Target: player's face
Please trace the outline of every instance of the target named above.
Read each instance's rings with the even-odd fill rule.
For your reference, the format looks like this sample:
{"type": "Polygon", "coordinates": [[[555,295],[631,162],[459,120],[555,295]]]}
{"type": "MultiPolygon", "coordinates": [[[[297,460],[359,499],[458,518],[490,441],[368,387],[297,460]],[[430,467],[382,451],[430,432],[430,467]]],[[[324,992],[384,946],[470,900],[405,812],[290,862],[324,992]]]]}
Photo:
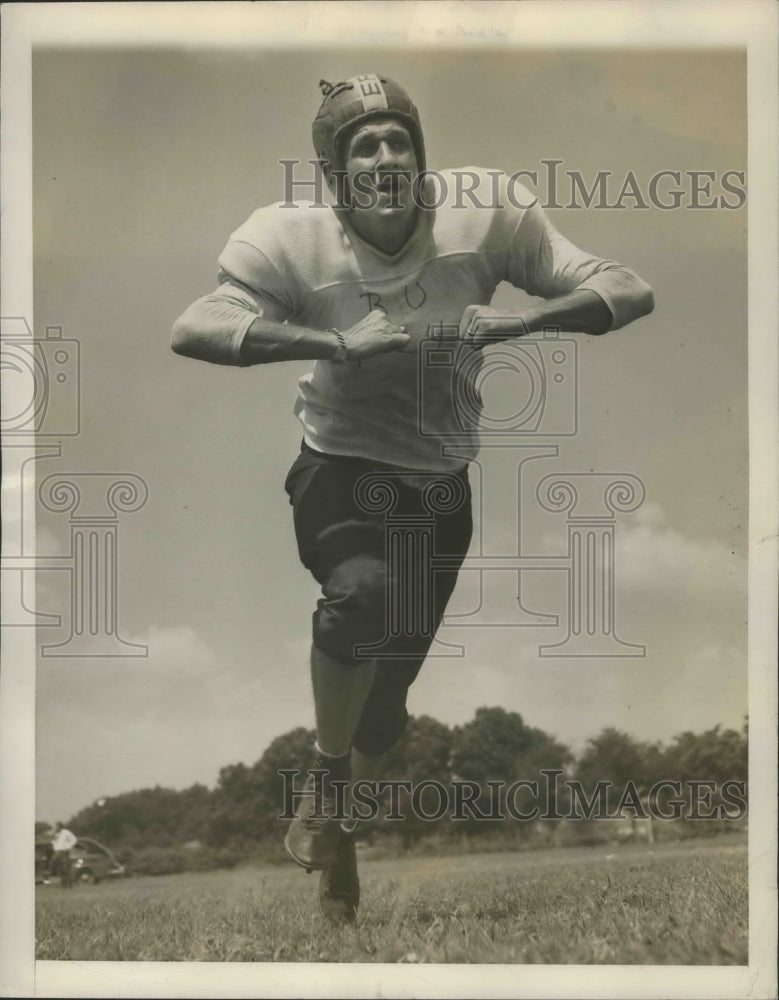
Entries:
{"type": "Polygon", "coordinates": [[[368,123],[354,131],[348,142],[345,160],[345,167],[352,207],[355,211],[369,212],[375,216],[388,217],[413,213],[412,189],[418,170],[414,146],[409,131],[400,123],[389,119],[368,123]]]}

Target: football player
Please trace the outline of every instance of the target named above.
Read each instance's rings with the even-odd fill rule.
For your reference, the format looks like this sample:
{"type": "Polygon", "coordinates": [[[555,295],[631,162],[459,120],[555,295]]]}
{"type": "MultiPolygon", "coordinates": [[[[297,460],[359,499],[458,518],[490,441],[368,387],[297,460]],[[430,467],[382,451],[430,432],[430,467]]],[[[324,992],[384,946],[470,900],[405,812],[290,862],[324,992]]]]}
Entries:
{"type": "Polygon", "coordinates": [[[470,542],[472,525],[467,467],[478,451],[478,425],[460,411],[463,389],[452,366],[438,365],[421,372],[422,343],[451,330],[467,372],[466,397],[478,408],[477,374],[483,347],[550,327],[596,335],[618,329],[653,310],[651,288],[627,267],[580,250],[555,230],[530,192],[499,171],[474,168],[428,173],[419,112],[403,88],[383,75],[365,74],[335,84],[321,83],[323,99],[312,128],[315,154],[334,198],[331,206],[276,204],[258,209],[233,233],[219,259],[218,289],[191,305],[174,324],[172,342],[176,353],[214,363],[249,366],[292,360],[312,360],[312,371],[299,380],[294,410],[302,426],[303,445],[286,478],[300,558],[322,587],[314,614],[310,663],[317,737],[312,772],[284,842],[290,855],[304,868],[319,871],[322,911],[335,921],[354,921],[359,898],[353,822],[335,818],[338,783],[378,777],[384,755],[399,739],[407,722],[406,698],[439,624],[470,542]],[[385,507],[371,503],[367,484],[380,482],[391,491],[395,511],[413,516],[431,512],[430,491],[439,487],[452,502],[435,507],[435,557],[446,558],[429,596],[417,593],[425,570],[400,578],[386,544],[385,507]],[[497,286],[504,280],[538,299],[512,315],[489,307],[497,286]],[[430,615],[412,614],[416,629],[396,628],[401,606],[429,599],[430,615]]]}

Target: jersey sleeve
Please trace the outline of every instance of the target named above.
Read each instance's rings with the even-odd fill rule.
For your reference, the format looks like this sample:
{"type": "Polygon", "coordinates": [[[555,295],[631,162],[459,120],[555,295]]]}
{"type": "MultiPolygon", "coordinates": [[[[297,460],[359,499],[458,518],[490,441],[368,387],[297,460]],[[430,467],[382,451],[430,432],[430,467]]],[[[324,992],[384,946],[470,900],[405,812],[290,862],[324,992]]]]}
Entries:
{"type": "Polygon", "coordinates": [[[239,283],[229,275],[220,270],[219,276],[220,284],[215,291],[201,298],[191,305],[184,316],[194,321],[194,327],[207,330],[208,356],[213,363],[241,366],[245,365],[241,355],[242,342],[256,317],[261,316],[277,319],[273,304],[265,301],[255,292],[239,283]]]}
{"type": "Polygon", "coordinates": [[[600,258],[578,247],[566,238],[552,225],[539,205],[535,204],[525,211],[516,228],[508,257],[507,278],[511,283],[533,295],[549,298],[559,297],[575,290],[591,290],[602,299],[612,314],[611,330],[619,329],[643,314],[640,302],[648,287],[633,271],[616,261],[600,258]]]}
{"type": "Polygon", "coordinates": [[[218,261],[221,274],[250,290],[257,296],[260,308],[268,310],[262,314],[280,321],[290,319],[297,311],[299,296],[296,278],[294,246],[289,246],[287,219],[279,214],[279,207],[275,205],[256,210],[246,222],[232,234],[218,261]]]}
{"type": "Polygon", "coordinates": [[[200,303],[208,312],[212,325],[222,331],[227,363],[242,364],[241,348],[246,334],[256,316],[284,323],[294,314],[297,305],[294,282],[291,278],[284,251],[284,243],[277,220],[270,207],[255,211],[251,217],[232,234],[218,260],[219,288],[200,303]]]}
{"type": "Polygon", "coordinates": [[[281,322],[287,320],[294,312],[294,299],[278,270],[268,259],[263,252],[250,245],[231,238],[219,258],[219,279],[221,283],[226,281],[244,289],[249,295],[258,311],[257,315],[263,315],[281,322]]]}

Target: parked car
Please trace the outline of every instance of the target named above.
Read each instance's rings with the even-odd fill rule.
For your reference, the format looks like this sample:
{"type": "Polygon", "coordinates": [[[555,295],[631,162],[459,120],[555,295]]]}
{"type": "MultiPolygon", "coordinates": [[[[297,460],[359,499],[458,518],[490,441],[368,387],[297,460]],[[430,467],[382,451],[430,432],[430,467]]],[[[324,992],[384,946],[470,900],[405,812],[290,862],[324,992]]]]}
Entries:
{"type": "MultiPolygon", "coordinates": [[[[126,874],[125,867],[111,850],[94,838],[80,837],[70,853],[73,882],[97,883],[103,879],[121,877],[126,874]]],[[[35,846],[35,884],[52,882],[59,877],[52,874],[53,851],[49,840],[37,840],[35,846]]]]}

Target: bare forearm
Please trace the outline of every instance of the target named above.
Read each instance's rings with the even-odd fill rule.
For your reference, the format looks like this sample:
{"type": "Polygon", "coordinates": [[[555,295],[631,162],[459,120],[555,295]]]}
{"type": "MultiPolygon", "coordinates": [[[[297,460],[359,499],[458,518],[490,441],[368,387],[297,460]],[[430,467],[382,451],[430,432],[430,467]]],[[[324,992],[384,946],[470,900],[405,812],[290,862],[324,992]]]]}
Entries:
{"type": "Polygon", "coordinates": [[[605,333],[611,327],[612,313],[602,298],[594,292],[587,290],[577,290],[558,298],[535,303],[521,314],[522,321],[526,328],[523,332],[531,333],[540,332],[546,327],[559,326],[561,330],[573,333],[577,332],[598,335],[605,333]]]}
{"type": "Polygon", "coordinates": [[[223,289],[192,304],[173,325],[172,346],[175,353],[213,363],[247,366],[285,361],[322,360],[361,362],[391,351],[404,350],[410,341],[404,327],[396,327],[380,309],[373,310],[353,326],[338,333],[293,325],[259,315],[240,300],[244,293],[239,289],[223,289]]]}
{"type": "Polygon", "coordinates": [[[197,300],[175,322],[172,332],[172,349],[178,354],[209,363],[243,366],[290,360],[306,360],[332,357],[339,345],[337,338],[332,333],[293,326],[260,316],[242,300],[241,290],[223,289],[197,300]]]}
{"type": "Polygon", "coordinates": [[[382,354],[403,350],[408,346],[409,336],[403,326],[396,327],[381,310],[375,309],[352,326],[338,333],[331,330],[322,331],[286,324],[280,324],[260,318],[255,320],[247,332],[242,345],[241,354],[245,364],[261,364],[284,360],[318,360],[323,359],[361,363],[382,354]]]}
{"type": "Polygon", "coordinates": [[[274,322],[257,316],[244,336],[241,348],[242,363],[250,365],[264,364],[282,361],[331,359],[340,345],[335,333],[274,322]]]}
{"type": "MultiPolygon", "coordinates": [[[[610,309],[600,295],[588,289],[577,289],[567,294],[535,303],[524,309],[511,312],[473,305],[464,312],[460,333],[462,337],[477,346],[485,346],[491,342],[499,342],[528,334],[540,332],[549,327],[557,327],[567,332],[600,335],[613,328],[614,318],[610,309]]],[[[652,292],[648,285],[643,284],[634,304],[635,317],[649,313],[653,308],[652,292]]]]}

